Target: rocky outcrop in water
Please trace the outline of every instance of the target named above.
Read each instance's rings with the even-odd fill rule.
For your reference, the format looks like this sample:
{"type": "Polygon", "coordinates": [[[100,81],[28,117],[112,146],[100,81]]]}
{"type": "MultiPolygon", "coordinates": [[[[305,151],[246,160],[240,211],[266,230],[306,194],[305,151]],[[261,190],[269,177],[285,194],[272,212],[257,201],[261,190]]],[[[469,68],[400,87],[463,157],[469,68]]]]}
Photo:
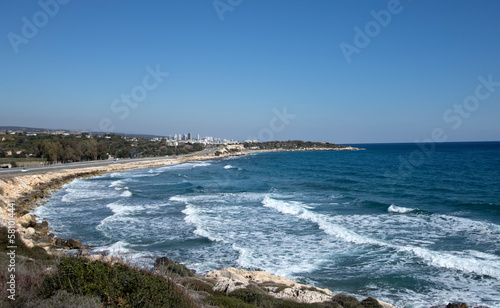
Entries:
{"type": "Polygon", "coordinates": [[[205,275],[206,278],[214,279],[216,283],[214,290],[230,293],[241,288],[245,288],[251,284],[256,284],[263,289],[276,298],[291,299],[304,303],[312,303],[328,301],[332,298],[333,294],[329,289],[321,289],[308,286],[301,284],[287,278],[270,274],[264,271],[249,271],[233,268],[228,268],[223,270],[218,270],[210,272],[205,275]]]}
{"type": "MultiPolygon", "coordinates": [[[[237,290],[247,288],[254,285],[265,291],[270,295],[276,298],[295,301],[301,303],[327,303],[335,305],[339,304],[337,307],[345,307],[339,303],[349,300],[354,301],[362,307],[398,308],[390,304],[372,298],[368,298],[360,302],[353,297],[341,294],[334,295],[330,290],[318,288],[298,283],[294,281],[281,276],[276,276],[264,271],[248,271],[231,267],[225,269],[208,272],[204,277],[215,281],[214,291],[221,291],[228,294],[237,290]]],[[[351,307],[348,302],[346,307],[351,307]]]]}

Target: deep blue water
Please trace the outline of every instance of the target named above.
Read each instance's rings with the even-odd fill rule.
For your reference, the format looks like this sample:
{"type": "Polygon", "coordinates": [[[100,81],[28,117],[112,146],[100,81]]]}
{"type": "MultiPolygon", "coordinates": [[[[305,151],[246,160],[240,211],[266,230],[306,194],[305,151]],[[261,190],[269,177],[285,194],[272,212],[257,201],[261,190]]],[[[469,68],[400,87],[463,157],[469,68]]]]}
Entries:
{"type": "Polygon", "coordinates": [[[55,194],[46,205],[35,211],[64,237],[77,238],[102,250],[129,254],[141,262],[151,262],[153,256],[168,256],[202,272],[228,266],[264,270],[309,284],[359,296],[372,296],[400,306],[423,307],[457,301],[500,308],[500,142],[484,143],[446,143],[425,149],[413,144],[384,144],[362,145],[364,151],[326,152],[288,152],[260,153],[243,157],[116,173],[72,182],[55,194]]]}

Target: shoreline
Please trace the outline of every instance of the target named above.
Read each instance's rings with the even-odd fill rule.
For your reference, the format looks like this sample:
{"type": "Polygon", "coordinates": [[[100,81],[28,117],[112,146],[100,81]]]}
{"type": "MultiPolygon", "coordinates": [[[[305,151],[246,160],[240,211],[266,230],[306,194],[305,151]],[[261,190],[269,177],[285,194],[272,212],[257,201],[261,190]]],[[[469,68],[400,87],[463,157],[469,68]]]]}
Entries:
{"type": "MultiPolygon", "coordinates": [[[[174,165],[188,162],[221,159],[233,156],[241,156],[249,154],[241,151],[235,152],[224,148],[218,151],[219,155],[215,155],[213,152],[199,155],[194,155],[186,157],[157,159],[138,162],[134,161],[118,162],[108,165],[102,166],[75,168],[70,168],[54,171],[49,170],[4,176],[0,177],[0,226],[7,226],[9,218],[7,207],[13,202],[15,205],[16,226],[23,242],[29,247],[33,247],[33,230],[27,230],[37,224],[32,217],[27,217],[35,208],[46,203],[46,199],[50,197],[52,192],[59,189],[65,184],[79,178],[88,178],[110,173],[174,165]]],[[[45,225],[45,231],[49,232],[53,230],[47,231],[48,225],[45,225]]]]}
{"type": "MultiPolygon", "coordinates": [[[[37,246],[43,248],[50,254],[61,256],[67,254],[59,250],[86,252],[91,260],[106,260],[113,263],[112,257],[101,258],[97,255],[88,254],[90,248],[76,239],[61,239],[54,236],[53,230],[46,221],[40,223],[36,221],[36,216],[31,214],[36,207],[43,206],[54,191],[78,178],[88,178],[116,172],[174,165],[188,162],[221,159],[229,157],[247,155],[254,152],[264,152],[342,150],[360,150],[354,147],[336,149],[303,149],[289,150],[285,149],[267,150],[256,150],[232,151],[226,148],[218,151],[219,155],[211,153],[186,157],[136,162],[130,161],[103,166],[66,169],[55,171],[43,171],[0,178],[0,226],[7,226],[9,218],[7,208],[11,202],[15,202],[16,212],[16,230],[24,244],[29,248],[37,246]]],[[[294,299],[304,303],[316,303],[326,301],[332,298],[334,294],[329,290],[304,285],[280,276],[276,276],[264,271],[247,271],[240,269],[229,268],[221,270],[215,270],[202,275],[207,279],[211,279],[218,290],[228,293],[251,283],[259,285],[282,284],[284,280],[286,287],[268,289],[269,294],[275,297],[294,299]]],[[[391,304],[376,300],[384,308],[397,308],[391,304]]]]}

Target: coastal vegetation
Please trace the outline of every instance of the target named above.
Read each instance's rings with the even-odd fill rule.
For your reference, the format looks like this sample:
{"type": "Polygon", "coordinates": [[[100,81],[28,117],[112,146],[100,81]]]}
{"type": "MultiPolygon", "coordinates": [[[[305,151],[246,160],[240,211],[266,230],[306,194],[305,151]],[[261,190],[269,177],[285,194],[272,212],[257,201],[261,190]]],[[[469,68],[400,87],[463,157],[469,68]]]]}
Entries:
{"type": "Polygon", "coordinates": [[[14,166],[26,166],[22,164],[27,162],[44,163],[71,162],[108,159],[110,157],[118,158],[139,157],[149,157],[182,154],[186,154],[203,150],[203,145],[199,144],[179,143],[177,146],[169,145],[165,139],[154,141],[142,138],[125,138],[121,136],[111,134],[103,136],[77,135],[61,135],[39,134],[35,136],[24,134],[6,134],[0,136],[0,163],[8,163],[14,166]]]}
{"type": "MultiPolygon", "coordinates": [[[[273,297],[267,293],[263,287],[253,284],[229,293],[214,290],[214,282],[199,275],[195,275],[193,271],[184,266],[165,257],[157,258],[153,269],[147,269],[126,262],[119,258],[104,258],[96,260],[80,255],[74,256],[64,255],[57,257],[48,253],[42,248],[35,246],[29,249],[22,241],[18,241],[16,251],[16,301],[7,298],[7,271],[0,271],[0,307],[89,307],[173,307],[177,308],[212,307],[230,308],[234,307],[291,308],[321,307],[328,308],[381,308],[377,301],[369,298],[360,302],[354,296],[338,295],[328,302],[308,304],[273,297]]],[[[3,249],[7,246],[8,231],[6,227],[0,227],[0,243],[3,249]]],[[[0,267],[7,268],[9,258],[4,250],[0,255],[0,267]]],[[[15,237],[20,238],[18,233],[15,237]]]]}

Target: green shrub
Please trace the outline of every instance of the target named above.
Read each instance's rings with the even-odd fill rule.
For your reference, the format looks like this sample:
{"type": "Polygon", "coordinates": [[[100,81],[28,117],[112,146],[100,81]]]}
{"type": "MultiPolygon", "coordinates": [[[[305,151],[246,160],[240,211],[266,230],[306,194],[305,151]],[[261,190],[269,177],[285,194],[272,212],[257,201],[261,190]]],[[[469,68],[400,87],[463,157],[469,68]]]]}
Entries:
{"type": "Polygon", "coordinates": [[[361,306],[364,308],[383,308],[378,302],[377,300],[371,297],[369,297],[361,301],[361,306]]]}
{"type": "Polygon", "coordinates": [[[220,307],[221,308],[254,308],[257,306],[246,303],[240,299],[223,295],[218,295],[220,296],[211,296],[206,299],[205,300],[208,304],[220,307]]]}
{"type": "Polygon", "coordinates": [[[322,303],[310,303],[312,304],[304,303],[300,303],[292,301],[286,300],[280,300],[280,304],[279,302],[276,307],[281,308],[328,308],[331,306],[327,306],[322,303]]]}
{"type": "Polygon", "coordinates": [[[63,258],[58,267],[58,272],[45,278],[41,294],[44,298],[48,298],[54,295],[60,290],[64,290],[73,294],[97,296],[105,306],[122,307],[195,307],[193,301],[178,287],[162,278],[144,270],[135,269],[122,264],[112,265],[98,261],[92,261],[82,258],[63,258]]]}
{"type": "Polygon", "coordinates": [[[254,305],[258,307],[265,308],[272,308],[277,306],[280,301],[277,299],[269,295],[259,288],[255,286],[251,285],[246,288],[235,290],[228,295],[231,297],[238,298],[246,303],[254,305]]]}
{"type": "Polygon", "coordinates": [[[362,308],[361,304],[355,297],[346,295],[344,294],[338,294],[333,297],[331,301],[339,304],[344,308],[362,308]]]}
{"type": "MultiPolygon", "coordinates": [[[[16,231],[15,235],[16,253],[17,256],[21,255],[26,257],[35,259],[40,260],[53,260],[54,258],[53,256],[48,254],[43,248],[36,246],[32,248],[28,248],[21,239],[21,237],[16,231]]],[[[12,245],[7,241],[9,240],[8,235],[8,227],[0,227],[0,247],[5,250],[7,246],[12,245]]]]}
{"type": "Polygon", "coordinates": [[[102,304],[100,300],[97,296],[84,295],[75,295],[67,292],[63,290],[60,290],[53,296],[48,299],[41,301],[37,302],[36,305],[37,308],[52,308],[56,307],[73,308],[95,308],[102,307],[102,304]]]}
{"type": "Polygon", "coordinates": [[[155,269],[156,269],[162,272],[175,274],[181,277],[193,277],[194,275],[193,271],[188,268],[184,265],[176,262],[166,257],[160,257],[162,258],[157,258],[155,261],[155,269]]]}
{"type": "Polygon", "coordinates": [[[216,293],[213,289],[214,285],[206,281],[196,278],[184,278],[180,283],[187,288],[191,290],[198,291],[203,291],[211,294],[215,294],[216,293]]]}

